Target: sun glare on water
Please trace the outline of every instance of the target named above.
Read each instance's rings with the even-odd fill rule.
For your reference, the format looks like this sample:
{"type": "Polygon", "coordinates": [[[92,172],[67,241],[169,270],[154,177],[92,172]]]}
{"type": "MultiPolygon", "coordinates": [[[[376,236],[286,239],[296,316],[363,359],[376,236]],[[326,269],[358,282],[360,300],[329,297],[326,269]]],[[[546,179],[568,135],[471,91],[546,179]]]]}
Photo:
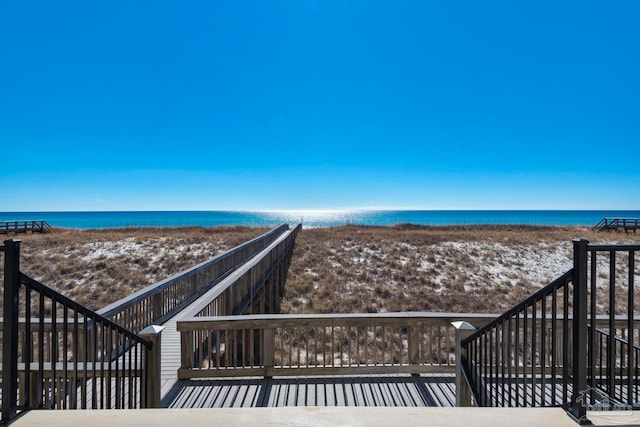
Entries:
{"type": "Polygon", "coordinates": [[[317,209],[308,209],[306,210],[279,210],[266,212],[272,219],[292,224],[302,223],[304,228],[311,228],[321,226],[334,225],[355,224],[362,223],[367,213],[371,211],[361,210],[333,209],[329,210],[317,209]]]}

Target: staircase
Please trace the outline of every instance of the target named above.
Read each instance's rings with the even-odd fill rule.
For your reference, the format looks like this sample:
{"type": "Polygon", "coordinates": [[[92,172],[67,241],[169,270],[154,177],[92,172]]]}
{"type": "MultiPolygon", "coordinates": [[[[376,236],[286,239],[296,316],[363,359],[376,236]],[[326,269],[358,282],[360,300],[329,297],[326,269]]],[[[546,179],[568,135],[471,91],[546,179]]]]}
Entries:
{"type": "Polygon", "coordinates": [[[478,406],[497,407],[538,407],[561,406],[578,421],[586,421],[587,409],[612,410],[637,408],[640,401],[640,384],[637,379],[640,368],[640,320],[636,308],[634,291],[637,274],[635,265],[640,245],[597,245],[582,239],[574,241],[574,265],[572,269],[516,306],[461,341],[461,359],[462,371],[474,401],[478,406]]]}

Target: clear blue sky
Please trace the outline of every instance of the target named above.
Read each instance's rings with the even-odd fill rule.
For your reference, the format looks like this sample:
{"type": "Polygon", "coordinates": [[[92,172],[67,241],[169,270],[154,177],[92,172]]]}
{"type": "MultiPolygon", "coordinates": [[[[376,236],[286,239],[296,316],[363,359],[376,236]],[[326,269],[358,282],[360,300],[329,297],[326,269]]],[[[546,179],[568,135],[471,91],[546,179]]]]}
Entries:
{"type": "Polygon", "coordinates": [[[340,0],[240,1],[3,1],[0,11],[0,211],[52,210],[226,210],[378,207],[440,209],[640,209],[640,1],[358,1],[340,0]]]}

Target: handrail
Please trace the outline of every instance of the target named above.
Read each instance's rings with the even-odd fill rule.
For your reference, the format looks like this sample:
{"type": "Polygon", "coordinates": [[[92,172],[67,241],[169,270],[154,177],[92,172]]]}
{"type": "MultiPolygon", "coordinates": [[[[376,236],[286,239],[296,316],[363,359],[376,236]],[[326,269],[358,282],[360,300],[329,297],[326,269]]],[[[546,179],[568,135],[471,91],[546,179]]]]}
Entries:
{"type": "MultiPolygon", "coordinates": [[[[625,345],[629,345],[629,341],[619,336],[614,335],[613,337],[614,341],[618,342],[625,345]]],[[[596,327],[595,331],[599,334],[607,337],[608,338],[612,337],[611,336],[610,332],[596,327]]],[[[639,350],[640,350],[640,345],[632,342],[631,344],[634,349],[639,350]]],[[[588,325],[589,329],[592,325],[588,325]]]]}
{"type": "Polygon", "coordinates": [[[570,315],[567,304],[562,304],[558,309],[558,300],[567,303],[570,292],[568,285],[572,282],[573,270],[569,270],[558,278],[460,342],[466,356],[462,362],[470,377],[469,381],[474,395],[479,406],[551,406],[564,405],[568,400],[569,389],[566,380],[570,365],[568,348],[570,323],[570,315]],[[517,391],[523,386],[532,388],[533,392],[529,394],[517,391]],[[548,403],[545,396],[546,386],[551,388],[551,398],[548,403]],[[542,395],[535,391],[538,386],[542,387],[542,395]]]}
{"type": "Polygon", "coordinates": [[[278,267],[284,270],[278,274],[283,275],[270,283],[272,288],[266,293],[271,306],[267,308],[271,312],[278,311],[276,301],[281,297],[288,264],[283,262],[284,258],[289,258],[298,233],[303,226],[299,223],[295,228],[282,234],[267,247],[246,262],[239,268],[233,271],[216,286],[203,294],[200,302],[189,307],[189,311],[185,311],[180,315],[183,319],[199,316],[240,314],[252,304],[257,303],[256,294],[262,292],[268,278],[275,273],[274,269],[278,267]]]}
{"type": "Polygon", "coordinates": [[[620,252],[627,251],[640,251],[640,244],[588,244],[587,247],[588,251],[594,251],[598,252],[607,251],[607,252],[612,251],[620,252]]]}
{"type": "Polygon", "coordinates": [[[542,288],[496,318],[491,322],[478,329],[468,337],[462,340],[462,345],[466,345],[480,336],[486,333],[490,329],[494,328],[503,321],[512,317],[518,313],[522,312],[526,308],[548,296],[566,284],[572,278],[573,270],[569,270],[551,283],[542,288]]]}
{"type": "Polygon", "coordinates": [[[301,326],[311,323],[321,326],[360,326],[372,320],[381,326],[392,326],[404,321],[414,324],[428,324],[445,326],[453,321],[462,320],[480,325],[495,320],[498,314],[486,313],[420,312],[384,312],[380,313],[329,313],[307,314],[250,314],[239,316],[235,315],[225,316],[212,316],[196,317],[186,320],[177,321],[177,331],[190,331],[197,330],[199,326],[227,327],[231,325],[235,328],[276,328],[294,326],[301,326]]]}
{"type": "Polygon", "coordinates": [[[107,306],[97,312],[131,329],[141,329],[153,323],[161,323],[172,316],[219,282],[243,263],[272,242],[289,228],[288,224],[283,224],[258,237],[215,256],[209,260],[147,287],[107,306]]]}
{"type": "Polygon", "coordinates": [[[455,331],[450,322],[460,320],[482,324],[494,318],[493,314],[417,312],[395,313],[313,314],[288,315],[272,314],[198,317],[177,322],[177,328],[181,335],[183,362],[178,374],[180,378],[195,378],[258,375],[330,375],[453,372],[455,368],[454,353],[455,331]]]}
{"type": "MultiPolygon", "coordinates": [[[[21,277],[22,283],[29,286],[34,290],[49,298],[54,299],[58,303],[73,310],[78,312],[78,314],[92,319],[92,321],[97,322],[118,332],[139,343],[148,347],[152,344],[139,335],[131,331],[124,328],[120,325],[101,315],[87,308],[26,275],[21,272],[21,277]]],[[[45,317],[39,319],[40,323],[44,323],[45,317]]],[[[55,317],[51,322],[55,324],[55,317]]]]}

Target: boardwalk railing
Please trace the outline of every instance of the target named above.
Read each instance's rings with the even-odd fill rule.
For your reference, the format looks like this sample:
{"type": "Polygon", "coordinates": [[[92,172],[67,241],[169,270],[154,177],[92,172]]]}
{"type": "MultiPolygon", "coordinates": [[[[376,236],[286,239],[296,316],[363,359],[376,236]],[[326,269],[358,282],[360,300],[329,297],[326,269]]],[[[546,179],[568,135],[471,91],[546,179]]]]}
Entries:
{"type": "Polygon", "coordinates": [[[200,302],[189,307],[189,311],[184,311],[181,317],[185,318],[203,316],[221,316],[243,314],[252,314],[275,313],[279,311],[280,301],[283,294],[286,277],[292,256],[292,251],[297,235],[302,228],[300,224],[293,229],[282,234],[268,246],[222,280],[213,288],[203,295],[200,302]]]}
{"type": "Polygon", "coordinates": [[[9,422],[19,411],[31,409],[120,408],[138,408],[148,406],[147,382],[149,353],[153,350],[150,342],[49,288],[21,272],[19,265],[20,241],[6,240],[3,247],[5,262],[4,311],[2,345],[2,423],[9,422]]]}
{"type": "Polygon", "coordinates": [[[177,313],[232,272],[241,265],[268,246],[288,229],[288,225],[284,224],[254,239],[218,255],[211,259],[126,297],[98,311],[103,316],[130,330],[140,330],[152,324],[160,324],[177,313]]]}
{"type": "Polygon", "coordinates": [[[496,315],[437,313],[413,313],[285,315],[279,314],[212,317],[203,317],[177,322],[183,343],[190,343],[182,347],[183,363],[178,373],[179,378],[246,376],[329,375],[455,372],[455,332],[450,322],[461,319],[483,325],[496,315]]]}
{"type": "MultiPolygon", "coordinates": [[[[297,234],[301,228],[300,224],[292,230],[286,232],[276,239],[272,244],[225,278],[201,297],[199,302],[189,307],[189,311],[184,311],[181,317],[185,319],[193,318],[194,321],[205,316],[223,316],[243,314],[254,314],[275,313],[279,311],[280,300],[283,295],[287,272],[291,260],[293,248],[297,234]]],[[[202,347],[199,336],[191,334],[181,334],[181,362],[183,367],[193,367],[195,362],[194,351],[202,347]]]]}
{"type": "Polygon", "coordinates": [[[634,294],[636,271],[635,262],[640,245],[594,245],[585,240],[575,240],[574,245],[574,268],[462,341],[462,367],[478,406],[564,406],[576,419],[584,420],[589,405],[602,405],[589,390],[598,390],[614,401],[633,406],[639,403],[638,373],[640,369],[639,348],[640,335],[634,294]],[[585,401],[584,394],[592,396],[585,401]]]}
{"type": "Polygon", "coordinates": [[[17,220],[13,221],[0,221],[0,234],[19,233],[35,232],[44,233],[51,231],[52,229],[46,221],[42,220],[17,220]]]}
{"type": "Polygon", "coordinates": [[[595,230],[603,230],[608,231],[621,229],[626,232],[631,231],[635,231],[640,228],[640,218],[615,218],[605,217],[597,224],[592,228],[595,230]]]}

